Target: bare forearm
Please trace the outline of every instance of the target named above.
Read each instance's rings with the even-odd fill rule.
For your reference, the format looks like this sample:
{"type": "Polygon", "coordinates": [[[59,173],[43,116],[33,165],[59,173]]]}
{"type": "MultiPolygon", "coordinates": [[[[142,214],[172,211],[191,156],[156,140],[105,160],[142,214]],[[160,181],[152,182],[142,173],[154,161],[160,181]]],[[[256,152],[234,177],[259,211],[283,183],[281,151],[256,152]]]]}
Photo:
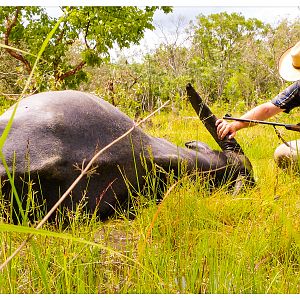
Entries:
{"type": "MultiPolygon", "coordinates": [[[[252,109],[243,115],[241,118],[245,119],[256,120],[264,120],[269,118],[284,110],[279,108],[270,102],[266,103],[262,104],[252,109]]],[[[237,131],[243,128],[253,126],[256,124],[252,123],[251,123],[235,121],[231,123],[227,123],[226,121],[222,119],[218,119],[216,122],[217,130],[218,135],[220,139],[222,139],[228,134],[229,134],[229,138],[233,138],[236,134],[237,131]]]]}
{"type": "MultiPolygon", "coordinates": [[[[283,111],[283,110],[279,108],[270,102],[268,102],[255,107],[240,117],[244,119],[257,120],[265,120],[283,111]]],[[[255,123],[249,123],[236,121],[232,123],[232,124],[236,131],[246,127],[248,127],[256,125],[255,123]]]]}

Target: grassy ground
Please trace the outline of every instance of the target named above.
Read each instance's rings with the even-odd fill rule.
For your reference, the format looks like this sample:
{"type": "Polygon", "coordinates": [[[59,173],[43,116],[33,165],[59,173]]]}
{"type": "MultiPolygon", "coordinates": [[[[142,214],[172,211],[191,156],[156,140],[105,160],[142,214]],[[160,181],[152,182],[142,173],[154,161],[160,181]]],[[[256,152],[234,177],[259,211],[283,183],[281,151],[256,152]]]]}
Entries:
{"type": "MultiPolygon", "coordinates": [[[[184,177],[179,184],[173,187],[160,205],[155,205],[155,199],[140,198],[136,204],[137,216],[134,221],[121,217],[102,223],[78,213],[67,228],[63,228],[46,225],[11,262],[0,275],[0,293],[300,293],[300,249],[300,223],[299,219],[300,205],[300,179],[297,175],[277,169],[273,161],[273,151],[279,143],[272,127],[259,126],[239,132],[237,138],[253,165],[257,182],[256,187],[234,197],[223,188],[210,193],[198,177],[194,182],[184,177]]],[[[144,129],[153,135],[163,137],[182,146],[189,140],[202,140],[217,150],[216,144],[202,126],[191,109],[176,114],[162,113],[153,117],[144,129]]],[[[0,262],[4,261],[17,246],[33,231],[29,228],[8,226],[2,221],[0,225],[0,262]]],[[[288,139],[297,138],[297,134],[284,131],[284,136],[288,139]]],[[[222,109],[214,108],[218,115],[223,115],[222,109]]],[[[281,116],[281,121],[287,121],[287,116],[281,116]]],[[[290,122],[298,123],[290,118],[290,122]]]]}

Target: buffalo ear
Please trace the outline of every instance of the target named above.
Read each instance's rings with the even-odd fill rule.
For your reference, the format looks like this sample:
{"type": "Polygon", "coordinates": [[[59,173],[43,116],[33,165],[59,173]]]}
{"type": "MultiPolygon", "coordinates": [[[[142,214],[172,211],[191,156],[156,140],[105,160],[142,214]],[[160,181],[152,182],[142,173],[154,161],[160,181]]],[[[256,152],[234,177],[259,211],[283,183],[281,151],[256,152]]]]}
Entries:
{"type": "Polygon", "coordinates": [[[188,149],[190,149],[194,150],[198,152],[211,152],[212,150],[208,145],[202,142],[198,141],[189,141],[191,142],[186,142],[185,145],[188,149]]]}

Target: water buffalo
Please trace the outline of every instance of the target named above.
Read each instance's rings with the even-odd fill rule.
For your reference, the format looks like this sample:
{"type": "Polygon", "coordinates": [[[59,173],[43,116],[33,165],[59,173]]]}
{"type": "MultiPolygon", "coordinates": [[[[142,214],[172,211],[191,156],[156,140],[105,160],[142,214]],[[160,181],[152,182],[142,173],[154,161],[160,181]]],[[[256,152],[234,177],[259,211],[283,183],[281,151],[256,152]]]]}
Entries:
{"type": "MultiPolygon", "coordinates": [[[[123,134],[135,124],[129,117],[107,102],[91,94],[69,90],[40,93],[22,99],[19,103],[13,123],[3,148],[3,152],[9,168],[13,174],[17,191],[26,195],[28,191],[26,182],[33,183],[35,202],[45,199],[47,209],[51,208],[62,194],[80,173],[80,167],[91,159],[96,152],[123,134]]],[[[126,137],[103,153],[96,161],[93,167],[93,172],[80,181],[69,197],[63,202],[63,206],[73,210],[80,201],[91,213],[96,210],[101,219],[105,219],[114,213],[117,206],[126,204],[128,200],[128,188],[141,189],[145,183],[146,167],[156,165],[167,172],[172,170],[176,176],[178,169],[183,161],[188,172],[195,170],[208,174],[216,184],[230,180],[232,182],[241,176],[245,177],[249,182],[253,182],[251,163],[244,155],[238,143],[234,140],[219,141],[217,137],[214,124],[215,118],[190,84],[187,88],[188,97],[200,118],[214,137],[219,143],[223,151],[212,150],[200,142],[186,143],[189,148],[182,148],[163,139],[151,136],[137,127],[126,137]]],[[[0,167],[0,174],[2,182],[2,190],[7,200],[10,187],[4,167],[1,162],[0,167]]],[[[3,131],[13,111],[13,106],[0,116],[0,133],[3,131]]]]}

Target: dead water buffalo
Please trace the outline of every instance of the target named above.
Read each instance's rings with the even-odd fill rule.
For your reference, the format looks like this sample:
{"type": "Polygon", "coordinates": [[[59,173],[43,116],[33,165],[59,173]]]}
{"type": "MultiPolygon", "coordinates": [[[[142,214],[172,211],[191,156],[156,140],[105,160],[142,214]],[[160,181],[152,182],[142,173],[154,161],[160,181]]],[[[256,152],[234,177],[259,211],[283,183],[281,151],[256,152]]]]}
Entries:
{"type": "MultiPolygon", "coordinates": [[[[91,159],[96,152],[116,139],[132,127],[134,123],[129,117],[107,102],[93,95],[77,91],[67,90],[41,93],[22,99],[19,104],[11,129],[3,148],[3,152],[10,170],[14,170],[15,185],[20,194],[26,194],[26,185],[24,181],[34,182],[35,201],[46,199],[47,209],[51,208],[59,198],[79,174],[81,165],[91,159]]],[[[227,180],[234,181],[242,174],[249,182],[253,182],[252,168],[250,163],[235,140],[218,141],[214,124],[215,118],[192,87],[188,84],[187,89],[189,98],[198,115],[219,143],[223,151],[214,151],[200,142],[195,142],[186,144],[193,149],[181,148],[171,143],[166,140],[148,135],[139,128],[135,128],[130,135],[111,147],[99,157],[94,165],[93,174],[84,178],[75,188],[69,198],[64,201],[63,206],[72,209],[83,199],[86,208],[91,212],[97,210],[100,218],[104,219],[113,214],[117,206],[126,204],[128,200],[128,181],[134,189],[142,188],[145,182],[145,165],[149,166],[153,163],[168,172],[172,169],[176,176],[181,162],[185,162],[187,171],[209,172],[212,179],[217,184],[227,180]]],[[[9,185],[4,167],[0,163],[0,175],[2,180],[3,190],[8,200],[9,185]]],[[[13,111],[13,106],[0,117],[0,133],[3,131],[13,111]]]]}

